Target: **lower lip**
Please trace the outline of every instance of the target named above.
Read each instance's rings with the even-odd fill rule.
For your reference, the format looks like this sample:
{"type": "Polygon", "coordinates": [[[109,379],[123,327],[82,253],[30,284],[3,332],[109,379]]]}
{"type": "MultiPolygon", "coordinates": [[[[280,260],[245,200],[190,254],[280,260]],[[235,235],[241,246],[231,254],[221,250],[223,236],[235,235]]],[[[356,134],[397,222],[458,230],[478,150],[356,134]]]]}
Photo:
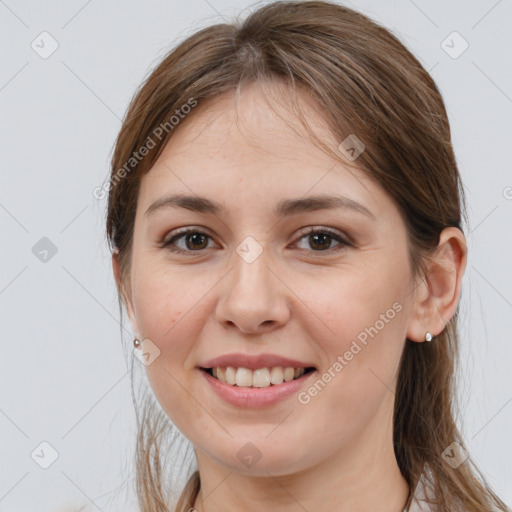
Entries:
{"type": "Polygon", "coordinates": [[[304,375],[297,379],[277,385],[271,385],[265,388],[241,387],[225,383],[215,378],[205,371],[199,370],[215,393],[226,402],[237,407],[254,408],[260,408],[273,405],[297,393],[305,384],[316,371],[312,371],[304,375]]]}

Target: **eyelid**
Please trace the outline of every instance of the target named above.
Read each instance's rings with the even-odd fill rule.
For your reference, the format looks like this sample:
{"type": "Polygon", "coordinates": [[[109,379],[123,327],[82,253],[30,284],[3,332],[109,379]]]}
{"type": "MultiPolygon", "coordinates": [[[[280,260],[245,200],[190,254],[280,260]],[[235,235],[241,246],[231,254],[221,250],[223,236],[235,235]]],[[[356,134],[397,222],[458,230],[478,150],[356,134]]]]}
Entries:
{"type": "Polygon", "coordinates": [[[299,241],[311,234],[326,234],[338,242],[339,245],[323,251],[316,251],[310,250],[307,252],[322,254],[326,254],[340,250],[340,246],[343,247],[355,247],[354,243],[351,237],[333,228],[319,226],[315,226],[317,225],[305,227],[300,229],[300,235],[297,240],[299,241]]]}
{"type": "MultiPolygon", "coordinates": [[[[333,228],[315,225],[302,227],[299,231],[300,236],[295,238],[294,244],[311,234],[326,234],[338,242],[337,246],[324,250],[317,251],[303,249],[310,253],[327,254],[341,250],[341,248],[354,247],[354,242],[350,236],[333,228]]],[[[171,242],[181,238],[188,234],[197,233],[206,235],[212,240],[214,238],[206,228],[199,226],[187,226],[173,230],[173,235],[159,242],[159,247],[166,248],[172,252],[180,254],[185,254],[202,253],[205,249],[197,250],[185,250],[174,246],[171,249],[171,242]]]]}
{"type": "Polygon", "coordinates": [[[164,235],[162,242],[163,244],[167,243],[174,238],[179,235],[184,234],[191,232],[199,232],[211,235],[208,229],[201,226],[188,225],[186,226],[174,229],[167,233],[166,234],[172,233],[172,235],[166,239],[164,235]]]}
{"type": "Polygon", "coordinates": [[[310,226],[304,227],[299,230],[302,237],[310,234],[319,233],[326,233],[337,237],[341,239],[348,244],[352,244],[353,242],[350,237],[346,234],[334,228],[323,226],[314,225],[310,226]]]}
{"type": "MultiPolygon", "coordinates": [[[[187,227],[177,228],[172,231],[172,236],[166,238],[166,236],[159,244],[160,247],[165,248],[173,241],[185,235],[192,233],[198,233],[207,235],[211,239],[213,240],[213,236],[208,229],[201,226],[185,226],[187,227]]],[[[191,253],[195,251],[181,251],[191,253]]],[[[180,252],[179,248],[176,252],[180,252]]]]}

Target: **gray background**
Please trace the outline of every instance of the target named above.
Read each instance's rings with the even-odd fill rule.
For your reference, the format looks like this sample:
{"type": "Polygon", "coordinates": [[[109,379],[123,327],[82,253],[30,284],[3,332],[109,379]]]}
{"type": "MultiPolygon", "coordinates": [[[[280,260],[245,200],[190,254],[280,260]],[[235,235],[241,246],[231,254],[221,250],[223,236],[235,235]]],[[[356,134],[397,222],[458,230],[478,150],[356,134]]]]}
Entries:
{"type": "MultiPolygon", "coordinates": [[[[94,199],[92,190],[106,180],[113,142],[120,127],[120,121],[136,87],[173,44],[199,28],[243,11],[252,4],[241,0],[133,1],[62,1],[48,2],[0,0],[0,84],[1,168],[0,211],[2,258],[0,268],[0,314],[2,343],[0,421],[1,442],[0,511],[57,511],[69,504],[85,510],[130,511],[133,497],[130,493],[134,431],[134,419],[129,387],[129,360],[122,347],[114,282],[103,227],[105,200],[94,199]],[[30,456],[36,448],[42,461],[40,442],[49,442],[60,455],[48,469],[42,469],[30,456]],[[51,49],[52,40],[39,34],[46,30],[58,44],[57,50],[45,60],[31,48],[33,40],[41,52],[51,49]],[[42,253],[49,243],[41,238],[47,237],[58,251],[42,253]]],[[[457,158],[468,195],[470,226],[468,233],[469,261],[464,281],[461,310],[462,358],[462,429],[466,437],[466,446],[492,485],[507,503],[512,503],[512,450],[510,437],[512,418],[510,364],[512,360],[512,275],[510,271],[512,194],[511,153],[512,74],[510,63],[512,4],[510,0],[454,1],[399,0],[392,3],[370,0],[345,3],[373,17],[395,32],[431,71],[444,97],[449,114],[457,158]],[[470,46],[460,55],[464,42],[455,36],[445,39],[455,30],[470,46]]],[[[124,325],[123,342],[131,343],[131,325],[124,325]]]]}

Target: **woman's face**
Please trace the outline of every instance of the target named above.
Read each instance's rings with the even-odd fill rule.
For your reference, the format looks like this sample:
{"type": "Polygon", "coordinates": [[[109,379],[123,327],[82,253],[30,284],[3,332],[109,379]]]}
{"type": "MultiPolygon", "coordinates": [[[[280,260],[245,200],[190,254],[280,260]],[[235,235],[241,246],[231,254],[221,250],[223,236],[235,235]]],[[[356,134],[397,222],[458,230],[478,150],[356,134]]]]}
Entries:
{"type": "MultiPolygon", "coordinates": [[[[394,202],[361,172],[348,171],[341,160],[335,160],[289,126],[295,120],[282,109],[283,120],[268,106],[257,85],[244,88],[235,116],[234,95],[227,94],[206,105],[199,104],[177,130],[151,170],[142,178],[136,215],[127,309],[136,334],[146,341],[148,377],[154,393],[171,420],[195,446],[198,456],[236,471],[260,475],[283,475],[304,470],[338,455],[364,449],[370,451],[391,442],[394,390],[399,361],[411,319],[414,285],[409,264],[405,225],[394,202]],[[240,386],[223,383],[200,368],[216,366],[212,358],[244,354],[248,359],[231,360],[234,370],[218,371],[226,378],[238,378],[240,386]],[[295,381],[263,387],[271,376],[277,382],[291,373],[272,367],[315,367],[295,381]],[[156,202],[175,194],[191,196],[191,200],[150,209],[156,202]],[[313,208],[318,197],[344,199],[331,207],[313,208]],[[221,210],[194,208],[199,197],[216,204],[221,210]],[[255,359],[262,355],[295,360],[291,361],[255,359]],[[181,231],[185,228],[197,234],[186,236],[181,231]],[[307,234],[314,227],[318,234],[307,234]]],[[[334,140],[313,103],[302,96],[303,110],[319,135],[335,149],[343,141],[334,140]]],[[[230,361],[220,361],[219,366],[229,366],[230,361]]]]}

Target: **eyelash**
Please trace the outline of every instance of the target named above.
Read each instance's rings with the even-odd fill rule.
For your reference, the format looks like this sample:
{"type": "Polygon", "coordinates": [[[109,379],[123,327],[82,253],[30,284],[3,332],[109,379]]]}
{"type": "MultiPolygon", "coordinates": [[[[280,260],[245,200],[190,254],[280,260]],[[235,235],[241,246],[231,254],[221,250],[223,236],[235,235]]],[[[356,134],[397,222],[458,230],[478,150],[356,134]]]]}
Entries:
{"type": "MultiPolygon", "coordinates": [[[[330,253],[334,251],[338,251],[354,245],[344,238],[336,231],[330,228],[303,228],[301,231],[301,235],[298,239],[299,242],[302,239],[315,234],[327,234],[341,245],[325,250],[313,250],[309,252],[318,253],[330,253]]],[[[178,230],[174,236],[167,241],[161,243],[161,247],[166,248],[172,252],[180,254],[200,253],[205,250],[184,250],[172,246],[177,240],[182,238],[186,235],[191,234],[201,234],[211,238],[208,234],[197,229],[189,228],[185,228],[181,230],[178,230]]]]}

